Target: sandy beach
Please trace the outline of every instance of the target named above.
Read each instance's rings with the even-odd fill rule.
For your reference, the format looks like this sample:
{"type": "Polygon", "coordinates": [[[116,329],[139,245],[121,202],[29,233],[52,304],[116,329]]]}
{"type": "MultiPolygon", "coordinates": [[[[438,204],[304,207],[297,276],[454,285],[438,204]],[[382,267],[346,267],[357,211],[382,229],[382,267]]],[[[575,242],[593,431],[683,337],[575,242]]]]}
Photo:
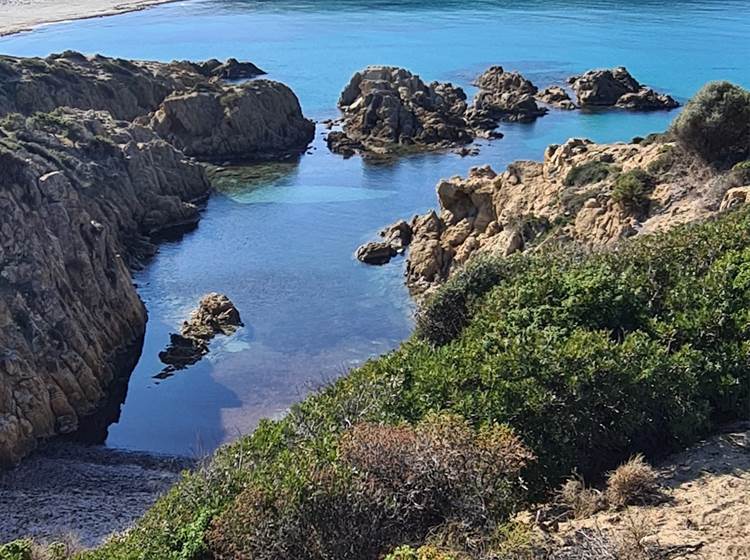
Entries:
{"type": "Polygon", "coordinates": [[[0,36],[31,30],[36,27],[45,24],[64,21],[112,15],[139,10],[156,5],[177,1],[177,0],[71,0],[64,2],[53,0],[0,0],[0,36]]]}

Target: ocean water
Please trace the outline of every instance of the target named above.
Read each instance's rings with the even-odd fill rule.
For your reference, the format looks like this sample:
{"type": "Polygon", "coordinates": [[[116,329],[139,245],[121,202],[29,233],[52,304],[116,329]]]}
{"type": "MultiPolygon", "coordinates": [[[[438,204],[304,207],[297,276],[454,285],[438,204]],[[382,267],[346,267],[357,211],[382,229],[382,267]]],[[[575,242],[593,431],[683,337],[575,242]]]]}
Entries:
{"type": "MultiPolygon", "coordinates": [[[[584,136],[597,141],[622,141],[665,129],[676,112],[636,113],[605,111],[593,113],[554,111],[530,125],[502,125],[505,139],[480,143],[480,156],[463,158],[451,153],[416,155],[388,163],[370,164],[357,157],[345,160],[328,152],[319,127],[311,150],[297,160],[233,170],[221,180],[221,189],[210,199],[199,227],[178,241],[163,244],[157,257],[135,278],[150,315],[142,357],[132,376],[120,420],[109,428],[108,446],[181,454],[201,454],[254,428],[260,418],[282,415],[292,403],[367,359],[395,348],[411,332],[413,305],[403,284],[403,258],[382,267],[366,267],[352,257],[357,245],[374,238],[382,226],[436,206],[435,185],[440,178],[466,173],[471,166],[488,163],[499,170],[515,159],[540,159],[546,145],[584,136]],[[237,304],[246,326],[230,337],[217,337],[205,360],[163,381],[152,378],[161,368],[157,355],[203,293],[224,292],[237,304]]],[[[493,63],[520,71],[542,87],[591,68],[624,65],[641,81],[685,101],[708,80],[727,79],[750,87],[750,3],[746,0],[640,0],[618,1],[576,0],[383,1],[189,0],[125,15],[53,25],[28,33],[0,39],[0,53],[41,56],[66,49],[131,58],[167,60],[235,57],[250,60],[295,90],[307,115],[318,120],[335,116],[337,95],[352,73],[369,64],[403,65],[428,80],[450,80],[472,92],[471,79],[493,63]]]]}

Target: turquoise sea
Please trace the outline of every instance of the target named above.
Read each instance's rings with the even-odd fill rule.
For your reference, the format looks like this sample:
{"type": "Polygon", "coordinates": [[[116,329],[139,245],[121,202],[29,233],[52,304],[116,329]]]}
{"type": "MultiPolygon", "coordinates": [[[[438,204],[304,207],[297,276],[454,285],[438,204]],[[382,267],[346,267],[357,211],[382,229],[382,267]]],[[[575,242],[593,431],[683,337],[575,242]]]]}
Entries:
{"type": "MultiPolygon", "coordinates": [[[[345,160],[328,152],[319,127],[312,149],[296,161],[255,166],[235,173],[209,202],[199,227],[179,241],[165,243],[152,263],[135,278],[150,315],[143,355],[132,377],[120,420],[110,427],[108,446],[182,454],[201,454],[252,429],[260,418],[282,414],[292,403],[370,357],[389,351],[410,334],[413,308],[403,283],[403,258],[378,268],[363,266],[352,257],[357,245],[374,237],[381,226],[436,206],[435,183],[442,177],[466,173],[470,166],[487,163],[499,170],[515,159],[541,159],[545,146],[578,136],[600,141],[622,141],[664,129],[677,113],[553,112],[531,125],[503,125],[504,139],[480,143],[480,156],[463,158],[451,153],[414,156],[385,164],[366,163],[357,157],[345,160]],[[204,361],[161,382],[151,378],[162,368],[156,355],[201,295],[209,291],[225,292],[239,307],[246,325],[235,336],[218,338],[204,361]]],[[[470,80],[493,63],[522,72],[539,86],[562,81],[569,75],[597,67],[626,66],[641,81],[685,101],[707,80],[728,79],[750,88],[750,3],[746,0],[641,0],[619,1],[575,0],[384,1],[188,0],[124,15],[52,25],[29,33],[0,38],[0,53],[41,56],[66,49],[139,59],[197,59],[233,57],[250,60],[295,90],[307,115],[317,120],[336,116],[336,99],[351,73],[369,64],[403,65],[428,80],[445,80],[460,84],[471,93],[470,80]]]]}

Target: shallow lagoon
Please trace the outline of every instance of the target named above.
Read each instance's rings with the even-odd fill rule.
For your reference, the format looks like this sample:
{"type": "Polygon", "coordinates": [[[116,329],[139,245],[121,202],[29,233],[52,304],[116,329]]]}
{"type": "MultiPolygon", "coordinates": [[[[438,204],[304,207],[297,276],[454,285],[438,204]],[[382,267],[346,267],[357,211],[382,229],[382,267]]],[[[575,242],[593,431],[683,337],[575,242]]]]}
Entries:
{"type": "MultiPolygon", "coordinates": [[[[199,227],[179,241],[164,243],[157,258],[135,277],[151,315],[142,357],[133,375],[120,421],[110,427],[109,446],[183,454],[202,453],[253,428],[261,417],[279,415],[311,389],[329,381],[363,360],[394,348],[411,330],[412,305],[403,284],[403,258],[374,269],[354,260],[354,250],[386,224],[436,206],[434,186],[439,178],[464,173],[473,165],[489,163],[499,170],[515,159],[540,159],[545,146],[577,135],[612,142],[664,129],[675,113],[636,114],[612,111],[592,114],[553,112],[531,125],[503,125],[504,139],[482,144],[480,156],[463,158],[451,153],[414,156],[386,164],[367,163],[358,158],[344,160],[327,152],[320,128],[311,152],[296,161],[258,166],[224,179],[222,190],[210,200],[199,227]],[[162,368],[156,355],[203,292],[226,292],[238,306],[247,325],[234,336],[218,338],[204,361],[160,383],[151,377],[162,368]]],[[[750,87],[750,3],[743,1],[542,1],[416,2],[191,0],[111,18],[80,21],[46,27],[34,32],[0,39],[0,53],[41,56],[68,48],[123,57],[161,59],[248,58],[269,72],[269,78],[287,82],[297,92],[307,115],[318,120],[334,116],[337,94],[353,72],[368,64],[403,65],[427,79],[450,80],[470,89],[471,78],[493,63],[522,71],[540,87],[593,67],[626,65],[638,79],[684,101],[708,80],[728,79],[750,87]]]]}

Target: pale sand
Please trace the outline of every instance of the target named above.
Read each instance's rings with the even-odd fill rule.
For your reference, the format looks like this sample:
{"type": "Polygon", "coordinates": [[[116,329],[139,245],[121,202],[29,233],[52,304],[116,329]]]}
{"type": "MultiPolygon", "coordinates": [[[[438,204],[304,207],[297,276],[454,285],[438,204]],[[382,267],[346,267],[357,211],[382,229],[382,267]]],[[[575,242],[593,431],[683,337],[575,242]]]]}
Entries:
{"type": "Polygon", "coordinates": [[[177,0],[58,0],[0,0],[0,36],[31,30],[40,25],[71,20],[106,16],[139,10],[156,5],[177,1],[177,0]]]}
{"type": "Polygon", "coordinates": [[[634,524],[647,535],[645,539],[664,548],[678,550],[682,547],[696,550],[663,557],[687,560],[750,560],[750,426],[746,424],[715,437],[691,449],[672,457],[661,466],[661,475],[666,491],[667,501],[657,505],[632,507],[620,512],[602,512],[590,518],[561,525],[563,535],[582,528],[596,528],[615,534],[629,532],[634,524]]]}

